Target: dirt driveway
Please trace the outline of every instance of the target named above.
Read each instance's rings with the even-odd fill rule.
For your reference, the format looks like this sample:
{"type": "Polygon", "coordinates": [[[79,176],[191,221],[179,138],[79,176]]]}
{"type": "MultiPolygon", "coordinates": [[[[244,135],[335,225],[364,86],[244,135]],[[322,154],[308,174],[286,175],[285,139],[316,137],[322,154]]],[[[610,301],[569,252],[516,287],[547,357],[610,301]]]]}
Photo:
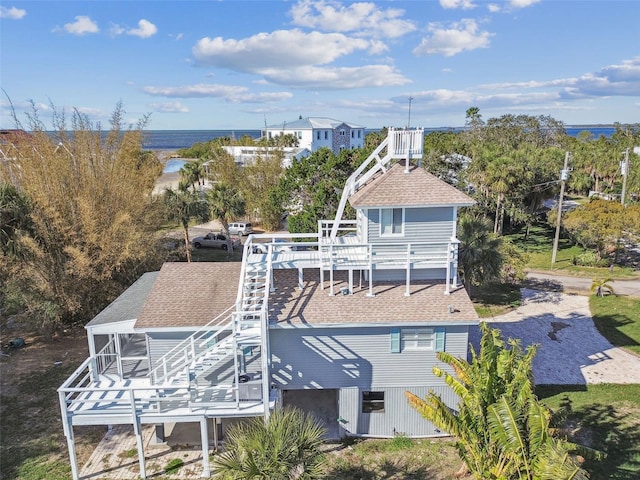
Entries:
{"type": "MultiPolygon", "coordinates": [[[[640,383],[640,357],[613,346],[599,333],[594,324],[589,310],[588,297],[561,293],[528,289],[522,289],[523,305],[512,312],[486,320],[490,326],[501,329],[504,338],[520,338],[523,346],[538,344],[538,351],[533,363],[535,384],[555,384],[640,383]]],[[[480,333],[478,327],[470,331],[470,341],[479,352],[480,333]]]]}

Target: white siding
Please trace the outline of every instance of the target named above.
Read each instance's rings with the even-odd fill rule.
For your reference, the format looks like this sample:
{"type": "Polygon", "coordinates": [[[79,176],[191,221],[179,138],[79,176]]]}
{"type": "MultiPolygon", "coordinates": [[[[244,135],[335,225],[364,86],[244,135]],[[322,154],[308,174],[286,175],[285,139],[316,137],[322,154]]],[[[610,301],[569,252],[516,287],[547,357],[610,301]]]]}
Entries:
{"type": "Polygon", "coordinates": [[[453,207],[435,207],[433,208],[406,208],[404,216],[404,235],[400,237],[396,236],[392,237],[380,237],[380,220],[379,209],[375,208],[370,208],[365,212],[368,216],[368,243],[395,242],[401,243],[416,242],[448,242],[451,238],[453,230],[453,207]]]}
{"type": "Polygon", "coordinates": [[[367,390],[384,392],[384,412],[362,413],[362,392],[366,390],[353,387],[341,389],[339,393],[339,422],[342,435],[388,437],[403,435],[410,437],[441,436],[447,433],[437,430],[434,425],[425,419],[414,409],[408,405],[405,392],[408,391],[424,399],[430,391],[441,396],[448,406],[455,408],[458,401],[457,397],[449,387],[445,385],[421,386],[410,385],[403,387],[395,387],[373,386],[367,390]]]}
{"type": "MultiPolygon", "coordinates": [[[[435,363],[442,365],[437,359],[434,351],[407,351],[399,353],[390,353],[391,331],[389,327],[361,327],[352,328],[272,329],[270,333],[272,360],[272,381],[280,387],[287,389],[305,389],[358,387],[369,390],[372,385],[402,387],[408,385],[433,385],[442,382],[431,373],[435,363]]],[[[455,356],[467,357],[468,326],[447,326],[446,331],[446,350],[455,356]]]]}

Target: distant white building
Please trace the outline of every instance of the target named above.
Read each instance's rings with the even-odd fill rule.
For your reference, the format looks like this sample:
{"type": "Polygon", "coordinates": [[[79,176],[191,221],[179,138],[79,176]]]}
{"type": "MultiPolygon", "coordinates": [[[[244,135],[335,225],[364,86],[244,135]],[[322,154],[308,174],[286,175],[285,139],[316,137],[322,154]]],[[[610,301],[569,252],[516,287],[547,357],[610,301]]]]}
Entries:
{"type": "Polygon", "coordinates": [[[301,147],[275,147],[253,146],[222,146],[222,149],[233,157],[236,164],[242,167],[252,165],[259,158],[266,159],[275,154],[283,154],[282,165],[283,168],[288,168],[292,165],[293,161],[298,161],[311,153],[310,149],[301,147]]]}
{"type": "Polygon", "coordinates": [[[362,148],[364,144],[365,130],[364,126],[324,117],[309,117],[266,127],[262,135],[272,139],[277,136],[291,134],[297,137],[299,142],[299,147],[309,149],[312,153],[325,146],[330,149],[337,155],[342,150],[347,149],[362,148]]]}

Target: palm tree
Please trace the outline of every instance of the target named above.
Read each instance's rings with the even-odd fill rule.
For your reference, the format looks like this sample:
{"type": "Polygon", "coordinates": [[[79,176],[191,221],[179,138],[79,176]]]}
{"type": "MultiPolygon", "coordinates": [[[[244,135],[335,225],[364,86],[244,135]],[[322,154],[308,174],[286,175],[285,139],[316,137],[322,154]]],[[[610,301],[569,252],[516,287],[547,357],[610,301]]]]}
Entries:
{"type": "Polygon", "coordinates": [[[200,197],[199,193],[189,191],[184,185],[176,190],[169,188],[165,190],[163,199],[169,219],[179,221],[183,228],[186,256],[188,262],[191,262],[191,248],[188,228],[191,220],[195,219],[201,222],[207,222],[210,218],[210,211],[207,202],[200,197]]]}
{"type": "Polygon", "coordinates": [[[322,456],[321,449],[325,429],[313,418],[294,408],[286,407],[283,409],[274,411],[266,423],[262,417],[254,417],[246,423],[234,424],[227,432],[224,453],[213,458],[212,471],[214,478],[229,480],[288,480],[292,479],[307,480],[323,478],[322,456]]]}
{"type": "Polygon", "coordinates": [[[204,166],[204,162],[201,158],[195,161],[186,163],[179,171],[180,177],[180,183],[185,186],[191,186],[194,192],[204,186],[204,181],[206,177],[206,171],[204,166]],[[197,184],[198,188],[195,188],[197,184]]]}
{"type": "Polygon", "coordinates": [[[225,182],[218,182],[207,194],[207,199],[212,217],[220,221],[227,239],[227,249],[228,255],[231,255],[232,249],[231,237],[229,231],[229,223],[244,215],[245,213],[245,202],[238,190],[225,182]]]}
{"type": "Polygon", "coordinates": [[[458,238],[461,243],[459,249],[459,261],[461,277],[470,296],[473,284],[487,282],[499,278],[503,261],[502,253],[500,253],[501,239],[491,233],[491,226],[487,220],[475,217],[461,217],[458,227],[458,238]]]}
{"type": "Polygon", "coordinates": [[[591,292],[595,292],[596,296],[600,297],[604,297],[606,295],[614,294],[614,290],[610,283],[614,281],[609,278],[599,279],[594,277],[590,290],[591,292]]]}
{"type": "Polygon", "coordinates": [[[453,356],[446,352],[437,352],[438,359],[452,368],[445,370],[437,366],[433,368],[434,374],[443,378],[459,398],[457,409],[453,409],[444,402],[440,396],[433,393],[422,399],[409,392],[405,393],[411,406],[440,429],[456,437],[456,447],[464,464],[457,476],[470,472],[478,479],[524,479],[553,478],[557,480],[587,478],[567,454],[568,448],[566,444],[552,437],[549,430],[550,411],[538,402],[533,390],[532,365],[537,346],[530,346],[523,351],[519,342],[514,340],[504,341],[499,330],[490,328],[486,323],[480,323],[482,335],[479,354],[471,346],[471,362],[453,356]]]}

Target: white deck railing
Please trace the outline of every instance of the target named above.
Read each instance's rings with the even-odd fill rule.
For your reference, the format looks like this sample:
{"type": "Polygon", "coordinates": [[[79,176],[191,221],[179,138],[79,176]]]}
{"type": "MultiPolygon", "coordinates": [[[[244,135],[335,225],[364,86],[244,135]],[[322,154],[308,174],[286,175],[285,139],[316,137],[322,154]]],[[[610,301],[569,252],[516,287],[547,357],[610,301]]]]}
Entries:
{"type": "Polygon", "coordinates": [[[225,324],[221,323],[226,319],[229,319],[234,306],[231,306],[177,345],[159,359],[156,366],[152,369],[149,375],[152,384],[156,384],[170,382],[170,379],[180,372],[184,372],[188,376],[188,368],[195,359],[206,352],[206,346],[215,344],[220,334],[226,331],[231,331],[232,327],[232,321],[225,324]]]}
{"type": "Polygon", "coordinates": [[[117,363],[118,355],[115,342],[116,336],[114,335],[108,342],[96,355],[96,363],[95,367],[98,374],[103,374],[113,365],[117,363]]]}

